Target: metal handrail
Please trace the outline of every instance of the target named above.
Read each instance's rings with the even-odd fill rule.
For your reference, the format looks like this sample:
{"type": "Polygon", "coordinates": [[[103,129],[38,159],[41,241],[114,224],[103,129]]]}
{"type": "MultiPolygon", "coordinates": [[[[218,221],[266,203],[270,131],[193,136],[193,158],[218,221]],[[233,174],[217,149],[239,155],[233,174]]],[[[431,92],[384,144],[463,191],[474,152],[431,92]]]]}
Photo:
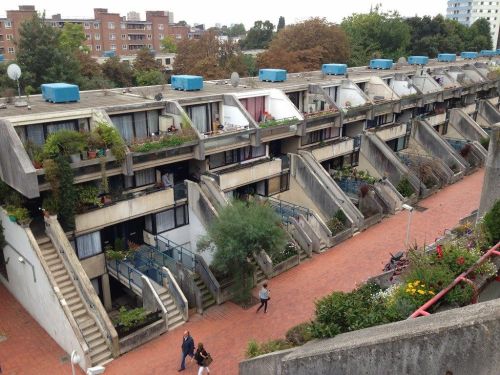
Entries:
{"type": "Polygon", "coordinates": [[[126,278],[129,287],[132,291],[134,286],[142,291],[142,278],[143,274],[127,263],[119,260],[107,260],[107,266],[117,273],[118,280],[120,275],[126,278]],[[132,275],[136,276],[135,281],[132,275]],[[137,280],[141,280],[138,283],[137,280]]]}
{"type": "Polygon", "coordinates": [[[500,256],[500,242],[499,242],[490,249],[474,264],[467,270],[455,278],[455,279],[452,283],[435,295],[435,296],[425,303],[413,313],[411,314],[409,318],[415,318],[419,316],[425,316],[432,315],[427,310],[446,295],[449,291],[459,283],[463,281],[469,283],[472,281],[466,277],[475,270],[479,266],[483,263],[490,257],[495,255],[500,256]]]}
{"type": "Polygon", "coordinates": [[[307,219],[312,215],[310,210],[308,208],[304,207],[285,201],[276,199],[277,198],[268,197],[267,200],[277,213],[282,219],[283,221],[288,222],[290,217],[297,218],[301,213],[307,219]]]}

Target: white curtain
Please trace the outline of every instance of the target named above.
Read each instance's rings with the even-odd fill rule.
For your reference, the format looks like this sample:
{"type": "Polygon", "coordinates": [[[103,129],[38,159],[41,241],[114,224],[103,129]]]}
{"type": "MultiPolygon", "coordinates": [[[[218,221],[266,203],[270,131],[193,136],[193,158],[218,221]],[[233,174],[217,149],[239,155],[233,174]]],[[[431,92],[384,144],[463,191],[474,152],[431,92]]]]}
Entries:
{"type": "Polygon", "coordinates": [[[45,141],[44,137],[43,126],[44,125],[28,125],[27,128],[28,140],[38,145],[43,145],[45,141]]]}
{"type": "Polygon", "coordinates": [[[184,205],[176,208],[175,207],[176,217],[176,221],[178,226],[180,226],[186,223],[185,216],[185,206],[184,205]]]}
{"type": "Polygon", "coordinates": [[[144,112],[136,112],[138,113],[134,113],[134,117],[135,135],[137,139],[144,139],[148,137],[148,132],[146,120],[146,113],[144,112]]]}
{"type": "Polygon", "coordinates": [[[78,254],[79,259],[87,258],[101,253],[102,252],[100,232],[98,231],[86,235],[80,236],[76,238],[76,243],[78,254]]]}
{"type": "Polygon", "coordinates": [[[159,131],[159,114],[157,110],[153,110],[155,111],[148,111],[147,114],[147,119],[149,135],[151,135],[151,133],[153,133],[157,134],[159,131]]]}
{"type": "Polygon", "coordinates": [[[120,115],[118,116],[112,116],[111,119],[113,123],[127,143],[131,143],[133,141],[134,137],[133,124],[133,120],[132,115],[120,115]]]}
{"type": "Polygon", "coordinates": [[[153,233],[152,222],[152,215],[147,215],[145,218],[145,228],[148,232],[153,233]]]}
{"type": "Polygon", "coordinates": [[[67,122],[52,124],[48,124],[47,127],[47,133],[50,134],[51,134],[60,130],[75,130],[75,124],[72,120],[71,122],[67,122]]]}
{"type": "Polygon", "coordinates": [[[194,125],[201,133],[205,133],[209,131],[209,125],[206,108],[206,105],[201,105],[197,106],[193,106],[189,108],[189,111],[191,119],[194,125]]]}
{"type": "Polygon", "coordinates": [[[157,233],[159,233],[175,228],[174,208],[166,211],[156,214],[156,227],[157,233]]]}
{"type": "Polygon", "coordinates": [[[156,177],[155,169],[151,168],[143,170],[138,171],[134,172],[136,185],[137,187],[155,183],[156,177]]]}

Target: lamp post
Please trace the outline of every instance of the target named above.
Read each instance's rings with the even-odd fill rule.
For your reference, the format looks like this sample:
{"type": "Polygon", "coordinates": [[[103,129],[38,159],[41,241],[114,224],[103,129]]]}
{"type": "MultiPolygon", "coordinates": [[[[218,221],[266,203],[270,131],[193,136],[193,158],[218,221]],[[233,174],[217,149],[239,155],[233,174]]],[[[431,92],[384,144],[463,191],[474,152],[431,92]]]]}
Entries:
{"type": "Polygon", "coordinates": [[[75,368],[74,366],[79,363],[81,359],[78,353],[74,350],[73,350],[70,357],[72,370],[72,375],[75,375],[75,368]]]}
{"type": "Polygon", "coordinates": [[[409,238],[411,221],[412,213],[414,209],[415,208],[411,206],[406,204],[403,204],[402,207],[404,209],[408,211],[409,211],[408,220],[407,225],[406,234],[405,247],[407,251],[409,247],[409,238]]]}

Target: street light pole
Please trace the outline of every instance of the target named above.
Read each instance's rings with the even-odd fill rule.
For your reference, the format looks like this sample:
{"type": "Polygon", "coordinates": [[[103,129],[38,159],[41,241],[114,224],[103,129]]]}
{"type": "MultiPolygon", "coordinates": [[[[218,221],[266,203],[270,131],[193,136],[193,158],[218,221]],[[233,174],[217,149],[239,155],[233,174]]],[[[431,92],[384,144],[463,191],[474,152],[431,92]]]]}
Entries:
{"type": "Polygon", "coordinates": [[[402,207],[404,209],[408,211],[409,211],[408,221],[407,224],[406,234],[405,247],[407,251],[409,248],[409,238],[411,221],[412,215],[414,209],[415,208],[411,206],[406,204],[403,204],[402,207]]]}
{"type": "Polygon", "coordinates": [[[72,375],[75,375],[75,369],[74,365],[79,363],[81,359],[79,355],[76,350],[73,350],[71,354],[70,360],[71,362],[72,371],[72,375]]]}

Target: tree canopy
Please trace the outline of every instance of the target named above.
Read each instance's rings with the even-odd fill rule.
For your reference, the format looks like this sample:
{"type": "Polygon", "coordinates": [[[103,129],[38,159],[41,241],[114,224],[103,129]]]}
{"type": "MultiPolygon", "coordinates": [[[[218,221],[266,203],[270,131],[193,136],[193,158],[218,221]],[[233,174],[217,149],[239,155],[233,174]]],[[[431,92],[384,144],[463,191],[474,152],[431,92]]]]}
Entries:
{"type": "Polygon", "coordinates": [[[285,19],[282,15],[281,17],[280,15],[277,28],[277,31],[279,31],[285,28],[285,19]]]}
{"type": "Polygon", "coordinates": [[[351,48],[351,55],[348,63],[352,66],[366,65],[371,58],[389,58],[396,59],[406,54],[410,45],[411,35],[411,30],[409,25],[401,18],[397,12],[381,13],[378,8],[366,14],[354,14],[344,19],[341,24],[342,29],[344,30],[348,37],[351,48]]]}
{"type": "Polygon", "coordinates": [[[162,52],[171,53],[175,53],[177,50],[177,46],[172,36],[165,36],[163,40],[161,42],[161,48],[162,52]]]}
{"type": "Polygon", "coordinates": [[[274,25],[268,20],[264,21],[260,21],[255,21],[254,26],[250,29],[248,31],[245,39],[241,41],[241,47],[246,50],[251,49],[263,49],[267,48],[273,37],[274,25]]]}
{"type": "Polygon", "coordinates": [[[291,72],[295,72],[318,69],[321,64],[335,62],[341,63],[346,62],[349,56],[349,48],[346,35],[341,28],[320,18],[313,18],[300,23],[290,25],[278,33],[271,43],[267,51],[258,55],[257,64],[260,68],[265,67],[282,68],[291,72]]]}

